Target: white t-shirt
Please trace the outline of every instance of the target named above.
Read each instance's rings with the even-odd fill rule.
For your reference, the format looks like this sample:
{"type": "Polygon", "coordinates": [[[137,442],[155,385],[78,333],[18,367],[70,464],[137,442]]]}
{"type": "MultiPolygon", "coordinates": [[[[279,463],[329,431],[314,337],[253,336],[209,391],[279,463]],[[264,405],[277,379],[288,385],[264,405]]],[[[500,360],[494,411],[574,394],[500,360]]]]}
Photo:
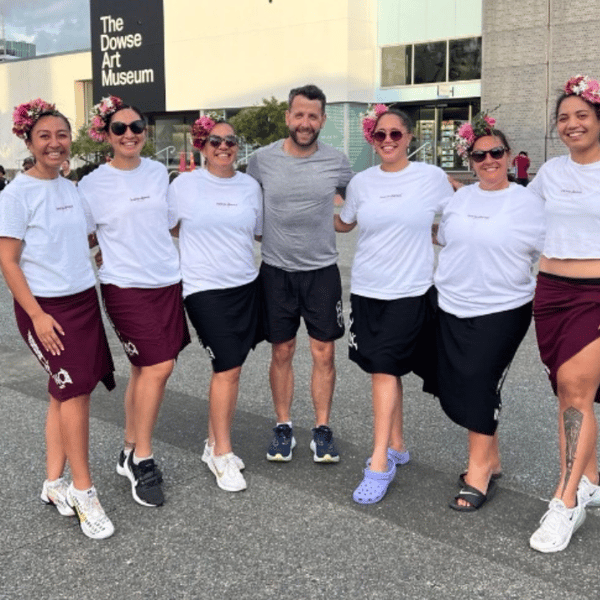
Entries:
{"type": "Polygon", "coordinates": [[[351,277],[351,293],[367,297],[388,300],[406,297],[414,297],[424,294],[433,283],[434,252],[431,237],[431,227],[436,213],[441,211],[453,191],[446,175],[440,168],[422,163],[412,162],[400,172],[385,172],[378,165],[359,173],[351,180],[347,189],[346,201],[340,213],[341,220],[348,224],[358,221],[359,233],[351,277]]]}
{"type": "Polygon", "coordinates": [[[61,177],[50,180],[42,180],[21,173],[0,193],[0,236],[23,240],[20,265],[33,296],[46,297],[60,297],[75,294],[95,286],[95,278],[89,255],[85,215],[75,188],[71,182],[61,177]]]}
{"type": "Polygon", "coordinates": [[[600,259],[600,162],[582,165],[574,162],[569,155],[552,158],[542,166],[536,176],[527,188],[547,202],[545,207],[547,231],[543,255],[550,258],[567,259],[600,259]]]}
{"type": "Polygon", "coordinates": [[[102,254],[103,263],[99,271],[99,278],[102,283],[110,283],[120,287],[155,288],[173,285],[181,280],[178,253],[168,230],[176,224],[167,202],[168,178],[167,171],[161,163],[143,157],[138,168],[129,171],[117,169],[108,164],[104,164],[81,180],[78,186],[90,228],[95,229],[102,254]]]}
{"type": "Polygon", "coordinates": [[[184,297],[196,292],[214,289],[223,289],[241,286],[253,281],[258,275],[253,253],[254,235],[262,235],[262,196],[260,186],[251,176],[238,172],[232,178],[221,178],[213,175],[203,168],[192,172],[179,175],[169,187],[169,199],[180,225],[179,235],[184,297]]]}
{"type": "Polygon", "coordinates": [[[525,304],[533,298],[535,283],[532,267],[543,247],[544,233],[544,206],[541,200],[522,186],[512,183],[507,189],[496,191],[483,191],[478,184],[469,185],[458,190],[444,210],[437,238],[444,246],[439,255],[438,266],[434,277],[440,307],[445,311],[461,318],[484,315],[516,308],[525,304]]]}

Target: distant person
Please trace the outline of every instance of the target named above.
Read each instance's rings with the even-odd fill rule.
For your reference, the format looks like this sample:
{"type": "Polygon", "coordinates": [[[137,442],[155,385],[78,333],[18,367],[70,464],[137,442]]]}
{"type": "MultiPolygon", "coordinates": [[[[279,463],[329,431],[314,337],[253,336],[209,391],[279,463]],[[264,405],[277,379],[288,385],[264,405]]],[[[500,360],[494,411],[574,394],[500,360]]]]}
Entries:
{"type": "Polygon", "coordinates": [[[5,171],[4,167],[0,164],[0,191],[2,191],[8,183],[8,181],[5,176],[5,171]]]}
{"type": "Polygon", "coordinates": [[[77,514],[83,534],[98,540],[112,535],[115,529],[101,506],[91,478],[89,463],[89,415],[90,395],[100,380],[109,390],[115,387],[113,362],[103,326],[92,266],[90,262],[85,213],[74,187],[59,177],[60,163],[68,156],[71,144],[71,129],[69,123],[53,104],[38,99],[15,108],[13,132],[23,140],[37,162],[24,173],[19,173],[2,194],[0,205],[0,263],[5,280],[14,298],[15,315],[20,333],[49,376],[48,385],[49,400],[46,422],[46,475],[41,494],[42,501],[54,506],[63,517],[77,514]],[[62,477],[68,461],[72,480],[70,484],[62,477]]]}
{"type": "Polygon", "coordinates": [[[32,168],[35,164],[35,159],[32,157],[28,157],[23,160],[22,167],[22,172],[25,172],[32,168]]]}
{"type": "Polygon", "coordinates": [[[74,172],[71,170],[70,161],[66,160],[61,163],[60,171],[60,175],[65,178],[75,183],[76,180],[74,172]]]}
{"type": "Polygon", "coordinates": [[[344,154],[317,139],[326,120],[324,92],[313,84],[291,90],[285,118],[290,135],[258,151],[250,159],[247,170],[262,186],[264,198],[264,219],[260,276],[264,294],[266,339],[272,344],[270,380],[277,421],[272,441],[267,450],[267,460],[290,462],[295,444],[291,416],[294,386],[293,358],[295,353],[297,332],[303,317],[307,329],[313,364],[311,380],[311,390],[315,414],[315,421],[310,445],[315,463],[335,463],[340,459],[329,423],[336,374],[334,361],[335,341],[344,335],[341,280],[338,267],[333,217],[335,192],[346,187],[353,175],[348,160],[344,154]]]}
{"type": "Polygon", "coordinates": [[[528,170],[530,166],[530,161],[527,152],[521,150],[518,155],[513,159],[512,164],[515,169],[515,182],[523,186],[527,186],[529,181],[528,170]]]}
{"type": "Polygon", "coordinates": [[[130,480],[133,499],[140,505],[154,507],[163,505],[162,474],[153,456],[152,435],[163,398],[166,384],[180,352],[190,341],[183,305],[179,256],[168,229],[176,225],[167,201],[168,175],[165,167],[160,162],[140,157],[146,139],[147,123],[143,114],[136,108],[126,104],[119,98],[112,96],[104,99],[93,108],[95,114],[88,132],[92,139],[106,141],[112,147],[114,158],[80,180],[78,187],[91,228],[95,231],[102,254],[102,265],[98,272],[105,309],[131,364],[131,374],[125,394],[125,421],[124,444],[117,461],[117,472],[130,480]]]}

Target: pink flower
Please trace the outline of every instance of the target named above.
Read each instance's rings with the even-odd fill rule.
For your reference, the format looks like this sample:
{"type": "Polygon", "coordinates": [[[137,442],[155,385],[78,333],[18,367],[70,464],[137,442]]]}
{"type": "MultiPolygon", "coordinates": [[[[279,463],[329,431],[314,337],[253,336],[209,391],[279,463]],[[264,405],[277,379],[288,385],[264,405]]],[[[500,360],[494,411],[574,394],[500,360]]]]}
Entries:
{"type": "Polygon", "coordinates": [[[194,123],[191,128],[192,141],[195,148],[202,149],[209,134],[215,125],[215,121],[211,118],[207,116],[200,116],[194,123]]]}
{"type": "Polygon", "coordinates": [[[363,115],[362,123],[363,135],[365,139],[369,144],[373,145],[373,139],[372,135],[379,116],[388,111],[388,107],[384,104],[376,104],[363,115]]]}

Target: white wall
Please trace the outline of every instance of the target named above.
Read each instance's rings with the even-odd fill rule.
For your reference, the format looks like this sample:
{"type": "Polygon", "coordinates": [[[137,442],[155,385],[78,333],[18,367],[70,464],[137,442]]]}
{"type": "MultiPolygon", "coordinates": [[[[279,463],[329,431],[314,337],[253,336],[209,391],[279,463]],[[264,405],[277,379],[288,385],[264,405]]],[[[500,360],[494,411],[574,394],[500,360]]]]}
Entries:
{"type": "Polygon", "coordinates": [[[378,0],[378,45],[385,45],[411,43],[456,37],[473,37],[481,35],[482,27],[482,0],[378,0]]]}
{"type": "Polygon", "coordinates": [[[298,3],[287,0],[238,0],[223,9],[223,0],[197,0],[191,3],[186,0],[170,0],[165,6],[165,62],[168,111],[247,106],[258,103],[265,97],[286,98],[290,88],[312,82],[322,87],[331,102],[372,100],[374,88],[374,69],[376,42],[375,0],[304,0],[298,3]]]}
{"type": "Polygon", "coordinates": [[[27,101],[40,97],[49,102],[55,103],[58,109],[69,118],[74,131],[84,120],[82,87],[77,82],[91,79],[91,52],[78,52],[73,53],[45,56],[32,59],[0,63],[0,163],[7,169],[19,168],[23,158],[29,154],[23,142],[12,133],[12,114],[15,106],[27,101]]]}

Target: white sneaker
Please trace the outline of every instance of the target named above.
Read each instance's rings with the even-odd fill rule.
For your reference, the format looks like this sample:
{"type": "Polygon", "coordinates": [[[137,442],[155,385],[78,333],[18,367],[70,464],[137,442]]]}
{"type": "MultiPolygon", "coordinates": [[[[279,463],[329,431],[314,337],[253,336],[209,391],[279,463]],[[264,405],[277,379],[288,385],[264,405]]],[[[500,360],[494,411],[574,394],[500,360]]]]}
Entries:
{"type": "Polygon", "coordinates": [[[75,512],[69,505],[66,498],[69,485],[62,477],[52,482],[48,480],[44,480],[43,488],[40,496],[42,501],[47,504],[54,505],[60,514],[64,516],[74,516],[75,512]]]}
{"type": "Polygon", "coordinates": [[[561,499],[555,498],[550,501],[548,510],[540,520],[540,526],[530,538],[530,547],[536,550],[545,553],[562,551],[567,547],[573,534],[582,524],[585,520],[586,514],[584,508],[580,502],[573,508],[567,508],[561,499]]]}
{"type": "Polygon", "coordinates": [[[67,502],[75,511],[79,519],[81,528],[84,534],[93,539],[104,539],[110,537],[114,532],[114,526],[104,511],[99,501],[95,487],[91,488],[85,492],[85,496],[82,500],[81,494],[74,491],[72,482],[67,491],[67,502]]]}
{"type": "MultiPolygon", "coordinates": [[[[209,445],[208,439],[206,438],[203,453],[201,460],[208,465],[210,456],[213,451],[213,446],[209,445]]],[[[234,460],[239,470],[241,471],[245,469],[245,464],[241,458],[234,454],[234,460]]]]}
{"type": "Polygon", "coordinates": [[[590,482],[590,481],[584,474],[580,481],[577,492],[578,501],[584,508],[600,507],[600,485],[596,485],[590,482]]]}
{"type": "Polygon", "coordinates": [[[211,453],[207,464],[211,471],[215,476],[217,481],[217,485],[222,489],[226,491],[235,492],[245,490],[247,486],[246,482],[236,463],[234,454],[231,452],[221,456],[217,456],[211,453]]]}

